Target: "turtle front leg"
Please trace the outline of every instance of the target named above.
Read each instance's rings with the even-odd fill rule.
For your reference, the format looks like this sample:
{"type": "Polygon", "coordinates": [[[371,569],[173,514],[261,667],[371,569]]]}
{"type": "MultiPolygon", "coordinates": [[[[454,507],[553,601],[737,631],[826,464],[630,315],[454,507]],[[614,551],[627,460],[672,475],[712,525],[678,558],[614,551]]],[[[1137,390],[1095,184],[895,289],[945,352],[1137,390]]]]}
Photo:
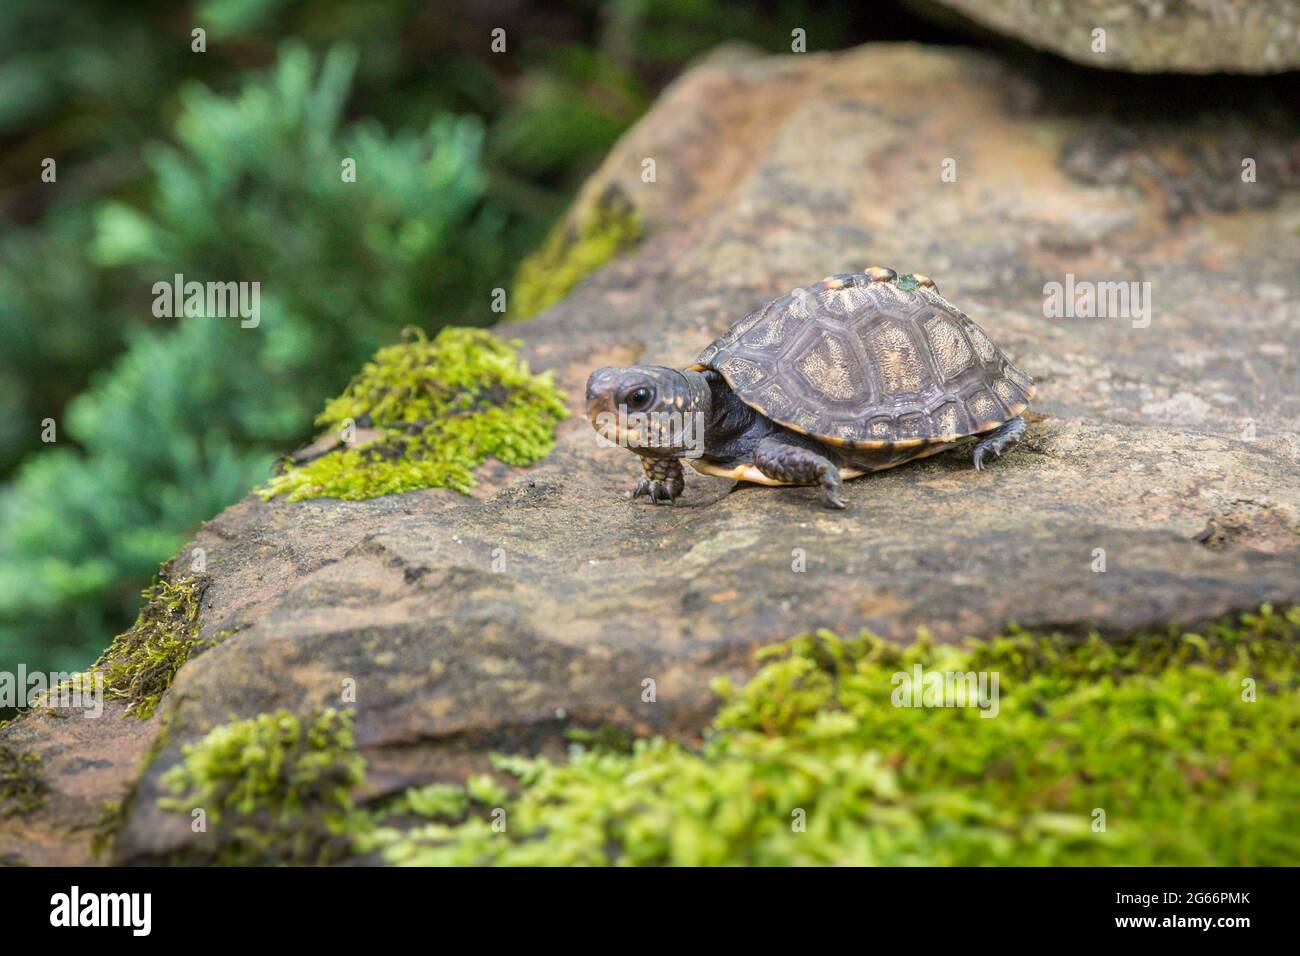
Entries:
{"type": "Polygon", "coordinates": [[[975,447],[973,453],[973,463],[976,470],[982,470],[984,455],[991,451],[999,458],[1008,445],[1019,441],[1027,426],[1023,418],[1017,416],[988,433],[975,447]]]}
{"type": "Polygon", "coordinates": [[[644,494],[656,505],[665,502],[675,505],[675,500],[683,493],[685,484],[682,465],[677,458],[653,458],[642,455],[641,460],[646,477],[639,479],[632,496],[633,500],[644,494]]]}
{"type": "Polygon", "coordinates": [[[821,486],[824,506],[841,510],[847,506],[840,496],[842,482],[838,467],[822,454],[807,445],[799,444],[785,436],[770,435],[759,442],[754,451],[754,466],[766,476],[781,482],[794,485],[821,486]]]}

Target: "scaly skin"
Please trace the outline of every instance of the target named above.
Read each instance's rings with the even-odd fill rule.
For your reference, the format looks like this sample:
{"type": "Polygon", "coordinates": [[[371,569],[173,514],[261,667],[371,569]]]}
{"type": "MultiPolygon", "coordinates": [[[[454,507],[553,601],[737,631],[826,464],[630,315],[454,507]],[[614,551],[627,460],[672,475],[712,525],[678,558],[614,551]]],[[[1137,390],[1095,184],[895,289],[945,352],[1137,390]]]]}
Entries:
{"type": "Polygon", "coordinates": [[[796,444],[787,437],[778,434],[768,436],[758,443],[754,453],[754,465],[765,475],[776,480],[799,485],[820,485],[823,495],[823,502],[828,508],[842,509],[847,506],[840,496],[842,481],[837,467],[827,458],[810,447],[800,444],[796,444]]]}
{"type": "Polygon", "coordinates": [[[976,470],[982,470],[984,455],[991,450],[998,458],[1008,445],[1019,441],[1027,426],[1023,418],[1017,416],[987,434],[975,447],[973,451],[973,463],[976,470]]]}
{"type": "Polygon", "coordinates": [[[632,496],[634,500],[645,493],[655,505],[666,502],[672,504],[684,491],[685,483],[682,466],[679,460],[674,458],[664,459],[642,456],[641,460],[646,477],[638,481],[632,496]]]}

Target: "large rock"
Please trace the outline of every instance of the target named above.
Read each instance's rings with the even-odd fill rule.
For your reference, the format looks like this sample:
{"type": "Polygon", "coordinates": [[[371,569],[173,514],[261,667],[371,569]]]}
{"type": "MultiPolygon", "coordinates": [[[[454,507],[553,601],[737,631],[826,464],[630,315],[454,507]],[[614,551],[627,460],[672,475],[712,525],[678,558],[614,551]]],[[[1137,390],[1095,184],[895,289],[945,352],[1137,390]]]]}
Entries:
{"type": "Polygon", "coordinates": [[[914,0],[914,8],[933,15],[936,3],[956,11],[978,25],[1088,66],[1144,73],[1216,73],[1267,74],[1300,68],[1300,7],[1292,0],[914,0]]]}
{"type": "MultiPolygon", "coordinates": [[[[834,55],[750,59],[733,51],[697,67],[672,86],[593,177],[572,215],[618,194],[642,211],[649,238],[541,317],[513,326],[535,368],[554,369],[574,409],[552,457],[528,470],[489,469],[473,498],[440,489],[364,502],[241,502],[204,526],[193,543],[208,552],[203,634],[235,633],[183,667],[162,709],[172,729],[139,781],[117,849],[120,860],[157,859],[192,838],[187,820],[158,810],[159,777],[188,743],[231,717],[339,703],[345,680],[355,680],[358,735],[376,792],[466,773],[490,750],[559,751],[566,729],[614,724],[640,734],[695,734],[712,714],[711,676],[749,672],[754,648],[812,627],[871,629],[903,642],[924,625],[943,640],[1020,625],[1108,633],[1202,620],[1300,594],[1299,202],[1282,179],[1294,127],[1204,122],[1194,135],[1149,131],[1056,111],[1051,91],[1027,86],[995,61],[974,53],[876,45],[834,55]],[[965,454],[946,454],[846,485],[847,512],[825,512],[811,489],[740,488],[692,474],[676,509],[625,500],[640,468],[625,451],[600,448],[579,411],[585,377],[594,366],[639,361],[681,365],[745,311],[795,286],[874,263],[928,274],[1040,383],[1032,429],[1018,450],[978,473],[965,454]],[[1075,279],[1150,282],[1151,319],[1044,317],[1044,284],[1075,279]],[[1243,156],[1257,158],[1258,182],[1241,181],[1243,156]],[[642,701],[644,679],[656,681],[657,701],[642,701]],[[656,182],[641,179],[653,158],[656,182]]],[[[46,859],[83,860],[94,802],[76,795],[78,761],[91,761],[100,798],[118,799],[136,779],[144,743],[109,719],[82,726],[39,713],[0,733],[0,738],[46,755],[55,793],[46,811],[5,829],[0,855],[38,842],[46,859]]]]}

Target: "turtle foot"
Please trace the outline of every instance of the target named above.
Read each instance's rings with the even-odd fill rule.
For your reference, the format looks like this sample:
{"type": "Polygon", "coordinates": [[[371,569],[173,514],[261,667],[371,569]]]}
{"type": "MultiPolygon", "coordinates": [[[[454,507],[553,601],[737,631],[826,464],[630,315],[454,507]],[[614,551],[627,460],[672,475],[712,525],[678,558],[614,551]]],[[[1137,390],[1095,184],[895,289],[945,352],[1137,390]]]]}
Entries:
{"type": "Polygon", "coordinates": [[[973,453],[973,463],[976,470],[982,470],[985,455],[991,451],[998,458],[1008,446],[1019,441],[1027,426],[1023,418],[1017,416],[992,431],[975,446],[973,453]]]}
{"type": "Polygon", "coordinates": [[[780,482],[798,485],[812,485],[821,487],[823,505],[833,509],[843,509],[847,506],[841,496],[842,481],[838,468],[806,439],[791,435],[772,435],[763,439],[755,449],[754,464],[763,474],[780,482]]]}
{"type": "Polygon", "coordinates": [[[683,470],[680,462],[675,459],[658,459],[643,456],[642,461],[645,477],[638,480],[631,497],[632,501],[644,495],[655,505],[666,503],[675,504],[676,499],[683,493],[685,485],[683,470]]]}
{"type": "Polygon", "coordinates": [[[633,500],[644,495],[648,497],[652,503],[656,505],[666,503],[673,505],[684,488],[684,484],[679,482],[675,485],[669,481],[640,478],[631,496],[633,500]]]}

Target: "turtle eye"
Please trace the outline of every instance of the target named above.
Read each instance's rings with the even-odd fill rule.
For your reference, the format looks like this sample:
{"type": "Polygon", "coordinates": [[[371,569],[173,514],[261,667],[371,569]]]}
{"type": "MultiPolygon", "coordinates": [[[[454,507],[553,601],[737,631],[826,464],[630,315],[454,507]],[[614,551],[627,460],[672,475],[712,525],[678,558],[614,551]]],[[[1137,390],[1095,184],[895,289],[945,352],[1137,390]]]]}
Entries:
{"type": "Polygon", "coordinates": [[[639,386],[629,393],[626,400],[628,405],[635,409],[645,408],[650,402],[652,398],[652,392],[647,386],[639,386]]]}

